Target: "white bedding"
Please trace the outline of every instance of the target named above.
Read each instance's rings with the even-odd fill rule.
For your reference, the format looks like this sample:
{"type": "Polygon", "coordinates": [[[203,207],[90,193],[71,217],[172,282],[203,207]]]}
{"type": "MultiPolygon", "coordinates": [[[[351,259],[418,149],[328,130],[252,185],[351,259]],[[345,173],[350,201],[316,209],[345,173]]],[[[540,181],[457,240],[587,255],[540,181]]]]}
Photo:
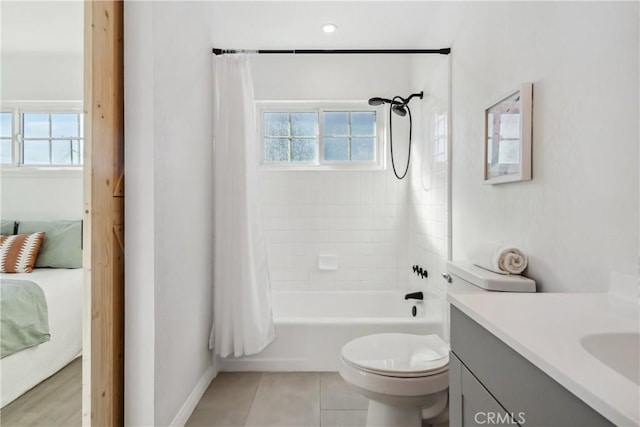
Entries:
{"type": "Polygon", "coordinates": [[[9,278],[19,280],[27,280],[37,283],[44,291],[48,306],[50,332],[51,336],[50,341],[18,352],[0,359],[0,388],[1,406],[3,407],[30,389],[55,373],[81,354],[82,346],[83,279],[83,269],[59,269],[39,268],[30,273],[6,274],[0,274],[0,278],[9,278]]]}

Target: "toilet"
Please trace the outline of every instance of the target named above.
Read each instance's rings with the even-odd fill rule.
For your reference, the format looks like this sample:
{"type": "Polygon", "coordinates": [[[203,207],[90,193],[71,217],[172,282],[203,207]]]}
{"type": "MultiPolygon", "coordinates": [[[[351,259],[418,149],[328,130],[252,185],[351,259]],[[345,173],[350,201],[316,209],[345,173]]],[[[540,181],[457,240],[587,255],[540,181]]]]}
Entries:
{"type": "Polygon", "coordinates": [[[348,343],[342,348],[340,360],[340,374],[344,380],[369,400],[367,419],[367,427],[421,427],[423,418],[428,423],[439,423],[447,420],[449,375],[448,367],[449,355],[449,346],[437,335],[419,335],[399,333],[382,333],[357,338],[348,343]]]}
{"type": "MultiPolygon", "coordinates": [[[[438,335],[419,335],[396,333],[383,333],[356,338],[342,348],[340,360],[340,374],[344,380],[369,400],[367,427],[420,427],[423,421],[434,426],[448,425],[449,347],[438,335]]],[[[521,276],[497,274],[468,263],[450,263],[446,264],[448,273],[443,276],[449,283],[448,293],[503,292],[536,292],[535,281],[521,276]]]]}

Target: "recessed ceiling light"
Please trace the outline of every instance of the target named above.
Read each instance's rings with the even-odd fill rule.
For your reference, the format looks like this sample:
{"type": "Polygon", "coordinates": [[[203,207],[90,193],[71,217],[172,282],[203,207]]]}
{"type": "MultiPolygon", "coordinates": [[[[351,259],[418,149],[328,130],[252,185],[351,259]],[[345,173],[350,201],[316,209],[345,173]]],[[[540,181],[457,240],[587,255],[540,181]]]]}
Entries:
{"type": "Polygon", "coordinates": [[[322,26],[322,28],[323,32],[328,33],[333,33],[337,28],[338,27],[334,24],[328,23],[322,26]]]}

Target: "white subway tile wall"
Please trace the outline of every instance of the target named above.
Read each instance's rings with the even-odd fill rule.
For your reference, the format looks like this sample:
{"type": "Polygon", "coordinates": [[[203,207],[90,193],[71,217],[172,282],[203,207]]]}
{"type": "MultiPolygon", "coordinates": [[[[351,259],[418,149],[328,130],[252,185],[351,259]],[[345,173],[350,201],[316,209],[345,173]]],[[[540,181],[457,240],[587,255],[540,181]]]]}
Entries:
{"type": "Polygon", "coordinates": [[[406,288],[410,266],[408,259],[409,210],[408,206],[409,182],[397,182],[391,171],[261,171],[261,194],[263,222],[266,238],[272,289],[277,290],[358,290],[406,288]],[[322,271],[318,269],[318,256],[322,254],[336,254],[338,258],[338,269],[334,271],[322,271]]]}

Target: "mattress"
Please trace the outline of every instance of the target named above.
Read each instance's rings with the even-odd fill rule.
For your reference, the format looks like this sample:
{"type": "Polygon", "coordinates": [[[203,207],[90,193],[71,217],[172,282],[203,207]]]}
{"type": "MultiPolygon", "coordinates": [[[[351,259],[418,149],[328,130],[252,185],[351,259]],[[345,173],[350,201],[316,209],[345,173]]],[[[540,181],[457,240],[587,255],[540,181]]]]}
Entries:
{"type": "Polygon", "coordinates": [[[1,274],[0,277],[21,280],[28,280],[37,283],[43,290],[47,299],[51,338],[48,342],[23,350],[0,359],[0,390],[1,406],[3,407],[21,395],[58,371],[81,354],[82,348],[83,286],[83,269],[60,269],[38,268],[31,273],[1,274]]]}

